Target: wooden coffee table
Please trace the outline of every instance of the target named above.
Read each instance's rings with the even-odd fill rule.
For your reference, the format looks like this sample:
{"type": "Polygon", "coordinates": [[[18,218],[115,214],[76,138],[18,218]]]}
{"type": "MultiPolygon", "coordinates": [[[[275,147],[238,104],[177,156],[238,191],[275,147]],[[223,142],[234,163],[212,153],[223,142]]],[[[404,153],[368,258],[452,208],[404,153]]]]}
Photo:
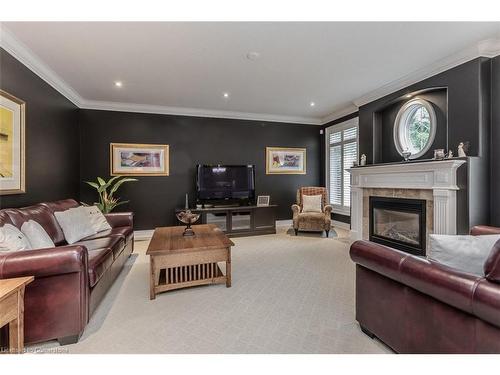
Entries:
{"type": "Polygon", "coordinates": [[[179,226],[156,228],[146,253],[150,258],[150,300],[155,299],[157,294],[166,291],[200,285],[226,283],[226,287],[231,287],[231,247],[235,244],[218,228],[212,224],[192,226],[196,236],[183,237],[184,226],[179,226]],[[218,266],[218,262],[226,262],[226,274],[224,275],[218,266]]]}

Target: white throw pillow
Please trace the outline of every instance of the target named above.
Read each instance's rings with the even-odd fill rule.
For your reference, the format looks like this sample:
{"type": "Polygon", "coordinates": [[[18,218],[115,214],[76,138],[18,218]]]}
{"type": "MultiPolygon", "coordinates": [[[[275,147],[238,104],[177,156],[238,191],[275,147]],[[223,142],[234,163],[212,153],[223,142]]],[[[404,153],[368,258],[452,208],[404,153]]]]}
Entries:
{"type": "Polygon", "coordinates": [[[37,222],[33,220],[26,221],[21,227],[21,231],[28,239],[31,245],[31,248],[34,249],[48,248],[55,247],[55,245],[50,237],[41,225],[37,222]]]}
{"type": "Polygon", "coordinates": [[[321,213],[322,211],[322,195],[303,195],[302,198],[302,212],[317,212],[321,213]]]}
{"type": "Polygon", "coordinates": [[[55,212],[54,214],[63,231],[65,239],[68,244],[72,244],[86,237],[97,233],[94,228],[88,214],[84,208],[85,207],[79,207],[73,208],[60,212],[55,212]]]}
{"type": "Polygon", "coordinates": [[[500,235],[482,235],[478,236],[462,235],[442,235],[430,234],[430,248],[427,257],[438,262],[457,269],[480,276],[484,276],[484,264],[490,253],[496,241],[500,240],[500,235]]]}
{"type": "Polygon", "coordinates": [[[91,222],[93,227],[96,232],[100,232],[105,230],[109,230],[112,228],[103,214],[98,208],[97,206],[84,206],[83,208],[86,212],[91,222]]]}
{"type": "Polygon", "coordinates": [[[23,233],[16,227],[10,224],[6,224],[0,228],[0,252],[4,252],[26,250],[31,250],[31,245],[29,241],[23,233]]]}

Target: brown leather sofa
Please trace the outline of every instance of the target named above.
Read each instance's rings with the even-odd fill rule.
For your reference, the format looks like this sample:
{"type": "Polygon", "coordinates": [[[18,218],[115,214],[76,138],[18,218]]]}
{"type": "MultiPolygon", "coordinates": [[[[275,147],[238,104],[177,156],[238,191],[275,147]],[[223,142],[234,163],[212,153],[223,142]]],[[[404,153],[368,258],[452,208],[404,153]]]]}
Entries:
{"type": "MultiPolygon", "coordinates": [[[[127,259],[134,250],[133,213],[112,213],[105,216],[113,229],[97,233],[72,245],[67,245],[62,230],[55,219],[54,212],[66,210],[79,205],[75,200],[68,199],[49,203],[42,203],[28,207],[15,209],[11,208],[0,210],[0,226],[9,223],[19,228],[26,221],[32,219],[41,224],[57,247],[52,248],[4,253],[0,253],[0,279],[31,275],[35,276],[35,280],[26,287],[25,296],[24,328],[26,343],[34,343],[57,339],[61,345],[77,342],[85,328],[90,317],[122,269],[127,259]]],[[[7,333],[3,329],[0,343],[5,343],[7,333]]]]}
{"type": "MultiPolygon", "coordinates": [[[[378,338],[398,353],[500,353],[500,240],[496,243],[484,267],[484,276],[478,276],[466,273],[423,258],[412,255],[368,241],[357,241],[352,244],[350,251],[351,258],[356,264],[356,318],[364,332],[370,336],[378,338]]],[[[471,234],[476,235],[500,233],[500,228],[479,226],[472,229],[471,234]]]]}

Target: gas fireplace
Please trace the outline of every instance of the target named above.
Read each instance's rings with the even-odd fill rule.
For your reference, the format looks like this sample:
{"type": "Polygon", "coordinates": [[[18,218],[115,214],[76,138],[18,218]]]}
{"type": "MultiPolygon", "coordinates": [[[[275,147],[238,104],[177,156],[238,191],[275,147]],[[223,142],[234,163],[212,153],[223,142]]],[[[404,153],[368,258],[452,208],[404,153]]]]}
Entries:
{"type": "Polygon", "coordinates": [[[369,240],[416,255],[426,256],[426,201],[418,199],[410,199],[370,196],[369,201],[369,240]]]}

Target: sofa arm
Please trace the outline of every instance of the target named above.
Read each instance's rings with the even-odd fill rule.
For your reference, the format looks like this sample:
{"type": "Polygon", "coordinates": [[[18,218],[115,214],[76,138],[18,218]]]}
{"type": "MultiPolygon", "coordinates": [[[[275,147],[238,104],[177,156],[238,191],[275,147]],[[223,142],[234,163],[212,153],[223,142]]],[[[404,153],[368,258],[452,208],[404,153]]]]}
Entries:
{"type": "Polygon", "coordinates": [[[133,213],[131,212],[121,212],[117,213],[111,213],[105,214],[105,216],[108,222],[113,228],[120,227],[133,227],[133,213]]]}
{"type": "Polygon", "coordinates": [[[351,259],[359,265],[369,269],[383,276],[391,279],[468,313],[474,314],[472,307],[474,292],[477,285],[484,278],[461,271],[424,258],[418,257],[381,245],[367,241],[356,241],[351,246],[350,253],[351,259]]]}
{"type": "Polygon", "coordinates": [[[5,253],[0,256],[0,279],[27,276],[43,277],[78,272],[87,272],[88,255],[87,249],[83,246],[64,246],[53,248],[20,251],[5,253]]]}
{"type": "Polygon", "coordinates": [[[487,235],[500,234],[500,227],[496,227],[481,225],[477,225],[472,228],[470,232],[471,235],[487,235]]]}

